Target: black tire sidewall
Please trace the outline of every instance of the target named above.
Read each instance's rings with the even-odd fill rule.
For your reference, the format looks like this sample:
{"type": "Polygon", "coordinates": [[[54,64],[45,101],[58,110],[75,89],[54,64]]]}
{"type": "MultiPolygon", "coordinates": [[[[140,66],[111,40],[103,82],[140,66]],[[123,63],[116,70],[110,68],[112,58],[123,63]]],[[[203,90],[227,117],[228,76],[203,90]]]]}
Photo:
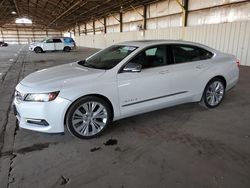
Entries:
{"type": "Polygon", "coordinates": [[[221,79],[217,78],[213,78],[213,79],[209,81],[205,88],[203,95],[203,99],[202,99],[205,105],[209,108],[214,108],[220,105],[224,98],[225,94],[225,84],[221,79]],[[207,90],[211,84],[212,83],[214,82],[217,81],[221,82],[224,87],[224,90],[223,95],[221,100],[218,104],[213,106],[208,103],[206,96],[207,90]]]}
{"type": "Polygon", "coordinates": [[[35,53],[42,53],[43,50],[41,49],[43,48],[37,47],[34,49],[35,53]]]}
{"type": "Polygon", "coordinates": [[[70,47],[66,46],[65,48],[64,46],[64,51],[66,52],[70,52],[70,47]]]}
{"type": "Polygon", "coordinates": [[[78,138],[83,139],[88,139],[96,137],[100,135],[106,128],[110,123],[111,121],[111,109],[108,103],[106,103],[103,99],[93,96],[85,96],[87,97],[83,97],[77,100],[70,106],[68,111],[66,115],[66,123],[65,121],[68,130],[72,135],[78,138]],[[94,135],[90,136],[84,136],[77,133],[73,127],[71,120],[73,115],[73,114],[78,107],[83,104],[90,101],[97,102],[103,105],[106,109],[108,115],[107,122],[103,129],[98,133],[94,135]]]}

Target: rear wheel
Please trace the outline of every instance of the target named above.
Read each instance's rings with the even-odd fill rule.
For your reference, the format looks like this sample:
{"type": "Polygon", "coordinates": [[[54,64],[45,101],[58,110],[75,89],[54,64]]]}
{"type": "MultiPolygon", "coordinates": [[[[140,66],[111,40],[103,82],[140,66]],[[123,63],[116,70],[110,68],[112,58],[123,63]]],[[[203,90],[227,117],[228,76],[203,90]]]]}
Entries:
{"type": "Polygon", "coordinates": [[[37,47],[34,49],[35,53],[42,53],[43,51],[41,47],[37,47]]]}
{"type": "Polygon", "coordinates": [[[111,121],[111,110],[109,105],[103,100],[97,97],[92,96],[88,96],[82,98],[78,100],[70,107],[66,116],[66,125],[70,133],[75,136],[82,139],[86,139],[95,137],[101,134],[107,126],[111,121]]]}
{"type": "Polygon", "coordinates": [[[205,89],[203,94],[202,101],[201,101],[203,106],[210,108],[214,108],[218,106],[222,101],[224,97],[225,93],[225,85],[223,81],[221,79],[217,78],[213,78],[207,85],[205,89]]]}
{"type": "Polygon", "coordinates": [[[64,47],[63,51],[68,52],[70,52],[71,48],[67,46],[65,47],[64,47]]]}

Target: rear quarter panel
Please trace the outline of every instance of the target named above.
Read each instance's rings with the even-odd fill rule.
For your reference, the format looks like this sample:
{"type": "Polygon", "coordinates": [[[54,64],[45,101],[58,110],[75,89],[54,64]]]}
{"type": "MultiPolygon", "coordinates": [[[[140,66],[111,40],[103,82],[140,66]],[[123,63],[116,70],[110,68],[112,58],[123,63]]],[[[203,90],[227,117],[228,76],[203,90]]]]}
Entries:
{"type": "Polygon", "coordinates": [[[234,56],[226,54],[218,54],[213,59],[212,57],[211,62],[209,67],[204,75],[207,75],[205,80],[204,87],[204,88],[211,79],[217,76],[221,76],[225,78],[226,82],[226,90],[228,90],[232,88],[238,82],[239,76],[239,70],[236,63],[237,59],[234,56]]]}

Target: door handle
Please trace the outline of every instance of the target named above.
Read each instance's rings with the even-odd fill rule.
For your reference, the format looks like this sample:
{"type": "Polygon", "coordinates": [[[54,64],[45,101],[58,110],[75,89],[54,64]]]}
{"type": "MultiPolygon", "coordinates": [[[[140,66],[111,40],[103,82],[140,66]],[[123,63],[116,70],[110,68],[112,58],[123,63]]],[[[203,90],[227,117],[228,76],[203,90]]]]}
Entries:
{"type": "Polygon", "coordinates": [[[162,70],[164,71],[160,71],[159,74],[164,74],[169,73],[169,70],[162,70]]]}

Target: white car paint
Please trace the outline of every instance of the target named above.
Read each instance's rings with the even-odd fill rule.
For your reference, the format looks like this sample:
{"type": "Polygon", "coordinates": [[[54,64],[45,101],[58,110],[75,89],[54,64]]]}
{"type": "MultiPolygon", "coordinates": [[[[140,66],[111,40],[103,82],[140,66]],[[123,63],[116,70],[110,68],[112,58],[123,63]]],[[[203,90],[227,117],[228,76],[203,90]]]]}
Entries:
{"type": "Polygon", "coordinates": [[[67,110],[71,104],[82,96],[91,95],[101,95],[108,99],[112,104],[114,115],[113,120],[116,120],[150,111],[188,102],[197,102],[201,100],[204,89],[206,85],[213,77],[218,76],[224,77],[227,83],[226,90],[231,89],[237,82],[239,78],[239,70],[236,63],[237,59],[233,56],[226,54],[220,52],[203,45],[195,43],[180,41],[135,41],[117,44],[120,45],[136,46],[139,47],[113,68],[108,70],[102,70],[80,66],[77,62],[47,69],[41,70],[31,74],[25,78],[17,85],[16,90],[23,95],[30,93],[42,93],[60,91],[59,95],[55,100],[48,102],[31,102],[19,100],[15,96],[14,103],[19,114],[17,116],[20,122],[20,127],[36,131],[52,133],[64,132],[64,118],[67,110]],[[120,73],[119,70],[133,57],[145,48],[160,44],[186,44],[198,46],[211,52],[214,54],[211,59],[187,63],[175,64],[145,69],[138,73],[126,72],[120,73]],[[45,119],[50,125],[45,127],[26,122],[28,119],[45,119]]]}
{"type": "Polygon", "coordinates": [[[44,51],[51,51],[64,50],[65,47],[70,47],[70,49],[71,49],[75,48],[75,44],[73,42],[71,43],[67,43],[65,42],[63,37],[59,38],[61,37],[57,37],[53,38],[47,38],[47,39],[40,42],[35,42],[30,44],[29,49],[31,51],[35,51],[36,46],[37,47],[39,47],[44,51]],[[60,39],[61,41],[62,42],[58,43],[53,42],[53,39],[60,39]]]}

